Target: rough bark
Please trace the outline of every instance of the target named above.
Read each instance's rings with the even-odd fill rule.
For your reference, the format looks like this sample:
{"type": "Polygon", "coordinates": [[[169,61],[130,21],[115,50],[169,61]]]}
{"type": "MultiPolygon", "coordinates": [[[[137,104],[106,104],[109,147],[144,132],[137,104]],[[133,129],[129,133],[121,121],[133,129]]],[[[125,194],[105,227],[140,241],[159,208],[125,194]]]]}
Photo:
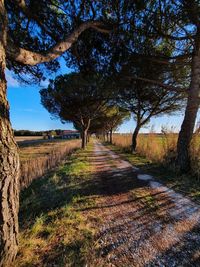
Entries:
{"type": "Polygon", "coordinates": [[[132,136],[132,140],[131,149],[132,153],[136,151],[137,143],[137,137],[140,129],[140,125],[136,125],[136,127],[134,131],[132,136]]]}
{"type": "Polygon", "coordinates": [[[189,171],[191,166],[190,165],[190,146],[193,133],[195,125],[196,118],[200,102],[200,47],[199,47],[192,60],[192,73],[188,99],[184,118],[179,135],[178,139],[177,148],[177,166],[182,173],[185,173],[189,171]]]}
{"type": "Polygon", "coordinates": [[[2,0],[0,2],[0,25],[1,29],[0,34],[0,266],[8,266],[12,262],[15,257],[17,252],[18,242],[18,217],[19,195],[19,162],[18,151],[16,143],[14,139],[13,133],[10,122],[9,115],[9,105],[6,96],[6,91],[7,87],[5,75],[6,61],[5,50],[7,37],[6,39],[7,20],[6,13],[4,6],[4,1],[2,0]]]}
{"type": "Polygon", "coordinates": [[[85,149],[86,148],[87,140],[87,129],[85,129],[84,131],[83,129],[82,136],[82,149],[85,149]]]}

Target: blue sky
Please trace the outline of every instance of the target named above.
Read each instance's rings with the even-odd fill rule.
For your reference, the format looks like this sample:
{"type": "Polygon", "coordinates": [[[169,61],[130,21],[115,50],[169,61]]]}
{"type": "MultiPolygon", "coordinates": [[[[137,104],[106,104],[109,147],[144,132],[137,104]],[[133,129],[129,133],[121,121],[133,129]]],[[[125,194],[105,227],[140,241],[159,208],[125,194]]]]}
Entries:
{"type": "MultiPolygon", "coordinates": [[[[47,81],[42,83],[40,86],[38,85],[27,86],[19,84],[13,77],[11,72],[7,70],[6,74],[8,83],[8,98],[10,105],[10,114],[12,125],[14,129],[43,130],[58,129],[73,129],[73,124],[71,123],[62,124],[59,120],[52,119],[49,113],[45,110],[41,104],[39,91],[41,87],[46,87],[48,83],[47,81]]],[[[180,128],[181,123],[183,119],[183,114],[179,114],[174,116],[164,116],[152,119],[149,125],[141,130],[141,132],[148,132],[153,125],[155,132],[160,132],[162,125],[169,127],[174,126],[177,132],[180,128]]],[[[119,127],[118,132],[132,132],[134,128],[135,124],[132,118],[119,127]]],[[[55,78],[59,74],[69,72],[70,70],[66,68],[63,62],[61,60],[61,69],[50,78],[55,78]]]]}

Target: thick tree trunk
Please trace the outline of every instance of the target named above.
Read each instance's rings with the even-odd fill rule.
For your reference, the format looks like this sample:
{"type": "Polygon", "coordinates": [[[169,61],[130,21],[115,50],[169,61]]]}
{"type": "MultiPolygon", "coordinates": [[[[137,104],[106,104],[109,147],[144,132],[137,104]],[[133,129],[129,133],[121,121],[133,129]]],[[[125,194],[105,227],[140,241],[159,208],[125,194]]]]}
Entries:
{"type": "Polygon", "coordinates": [[[84,123],[82,123],[82,135],[81,133],[82,141],[82,149],[85,149],[87,145],[88,139],[88,132],[90,125],[91,120],[89,119],[84,123]]]}
{"type": "Polygon", "coordinates": [[[113,144],[113,132],[111,128],[110,133],[110,144],[113,144]]]}
{"type": "Polygon", "coordinates": [[[15,142],[9,118],[9,106],[6,97],[6,84],[5,73],[6,63],[5,58],[6,36],[6,13],[4,7],[4,2],[0,0],[0,24],[1,28],[0,37],[0,266],[8,266],[14,259],[17,253],[18,243],[18,217],[19,195],[19,162],[18,151],[17,146],[15,142]]]}
{"type": "Polygon", "coordinates": [[[179,135],[178,139],[177,148],[177,166],[182,173],[187,173],[190,169],[190,145],[195,125],[196,118],[199,106],[200,100],[200,48],[199,48],[197,53],[193,56],[192,67],[192,73],[191,82],[189,90],[189,94],[184,118],[179,135]]]}
{"type": "Polygon", "coordinates": [[[85,149],[87,144],[87,129],[85,129],[84,131],[83,129],[82,136],[82,149],[85,149]]]}
{"type": "Polygon", "coordinates": [[[133,133],[132,138],[132,142],[131,149],[132,153],[135,152],[137,145],[137,137],[140,129],[140,125],[137,125],[133,133]]]}

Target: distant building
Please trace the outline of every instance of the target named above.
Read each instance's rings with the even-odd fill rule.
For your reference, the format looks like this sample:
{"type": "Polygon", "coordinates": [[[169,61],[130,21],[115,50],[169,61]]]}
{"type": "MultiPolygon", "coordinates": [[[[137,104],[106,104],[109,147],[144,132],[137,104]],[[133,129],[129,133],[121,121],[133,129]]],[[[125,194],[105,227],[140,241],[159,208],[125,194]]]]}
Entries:
{"type": "Polygon", "coordinates": [[[51,140],[55,138],[56,136],[56,132],[52,130],[52,131],[47,132],[43,134],[43,139],[47,139],[51,140]]]}
{"type": "Polygon", "coordinates": [[[80,137],[80,132],[76,130],[63,130],[60,135],[62,139],[79,139],[80,137]]]}

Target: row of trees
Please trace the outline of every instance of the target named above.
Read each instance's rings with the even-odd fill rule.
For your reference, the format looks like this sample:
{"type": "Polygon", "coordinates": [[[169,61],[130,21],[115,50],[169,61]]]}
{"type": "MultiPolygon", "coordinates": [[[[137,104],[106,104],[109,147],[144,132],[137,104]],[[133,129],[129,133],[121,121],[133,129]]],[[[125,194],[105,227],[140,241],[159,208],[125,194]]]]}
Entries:
{"type": "Polygon", "coordinates": [[[100,132],[106,133],[110,133],[112,143],[112,133],[123,120],[128,117],[129,113],[116,105],[113,104],[114,102],[113,90],[106,85],[109,84],[109,80],[97,74],[91,74],[87,75],[83,73],[73,73],[59,76],[55,80],[51,80],[48,88],[45,88],[40,91],[41,97],[41,101],[45,108],[55,117],[61,119],[62,122],[73,122],[75,128],[81,132],[83,150],[86,146],[89,134],[100,132]]]}
{"type": "MultiPolygon", "coordinates": [[[[9,106],[6,95],[7,87],[5,72],[6,67],[13,71],[21,81],[29,82],[31,78],[35,81],[43,79],[45,74],[56,70],[59,66],[57,58],[63,55],[68,65],[84,75],[93,74],[93,83],[101,81],[96,77],[96,73],[106,81],[110,78],[109,85],[111,89],[114,82],[116,86],[118,100],[128,96],[133,89],[139,96],[145,87],[149,89],[143,91],[148,100],[151,95],[161,95],[147,102],[151,107],[139,121],[139,125],[149,118],[149,114],[156,115],[154,107],[160,105],[165,97],[165,91],[175,109],[180,96],[186,97],[186,105],[185,114],[178,140],[177,151],[177,165],[180,170],[185,172],[190,169],[190,158],[189,149],[199,105],[200,81],[200,7],[199,0],[181,0],[129,1],[125,0],[113,1],[89,1],[79,0],[75,1],[53,0],[45,1],[27,0],[0,0],[0,143],[0,266],[7,265],[16,257],[18,242],[19,174],[19,159],[17,146],[14,139],[9,116],[9,106]],[[178,99],[173,104],[173,97],[178,99]]],[[[85,118],[75,126],[88,130],[93,119],[85,118]]],[[[134,115],[139,118],[144,112],[141,101],[137,101],[139,113],[134,115]]],[[[102,103],[97,102],[98,110],[103,109],[102,103]]],[[[64,120],[68,120],[63,112],[59,113],[64,120]]],[[[98,88],[104,87],[98,84],[98,88]]],[[[103,101],[107,101],[107,96],[103,101]]],[[[87,109],[90,114],[91,109],[87,109]]],[[[107,104],[112,105],[109,101],[107,104]]]]}
{"type": "Polygon", "coordinates": [[[93,74],[88,75],[84,73],[74,73],[58,76],[55,80],[51,80],[49,86],[40,91],[41,97],[41,101],[45,108],[55,117],[59,119],[63,122],[73,122],[76,129],[81,132],[82,140],[82,149],[86,147],[88,135],[95,133],[96,134],[106,136],[112,144],[112,138],[113,130],[116,130],[119,125],[132,114],[136,123],[136,126],[132,136],[132,151],[136,151],[137,138],[140,128],[147,124],[152,117],[164,114],[172,114],[182,107],[184,98],[184,94],[177,92],[167,90],[157,85],[148,85],[142,81],[129,81],[120,83],[121,75],[117,81],[116,77],[107,79],[101,75],[93,74]]]}

